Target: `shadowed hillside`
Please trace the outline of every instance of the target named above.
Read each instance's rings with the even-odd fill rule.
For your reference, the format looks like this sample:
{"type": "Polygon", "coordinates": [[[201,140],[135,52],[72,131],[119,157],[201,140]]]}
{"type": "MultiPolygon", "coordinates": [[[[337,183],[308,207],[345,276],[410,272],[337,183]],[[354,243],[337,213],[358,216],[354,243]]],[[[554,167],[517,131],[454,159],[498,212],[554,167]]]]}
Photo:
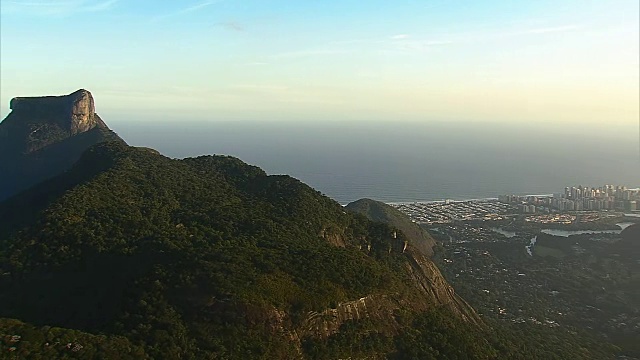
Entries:
{"type": "Polygon", "coordinates": [[[359,213],[374,221],[380,221],[385,223],[402,231],[407,237],[410,243],[424,254],[429,257],[433,255],[433,248],[435,241],[426,231],[416,224],[405,214],[396,209],[391,206],[381,202],[369,199],[361,199],[347,205],[346,209],[355,213],[359,213]]]}
{"type": "MultiPolygon", "coordinates": [[[[480,321],[474,311],[452,291],[433,263],[411,246],[405,248],[406,236],[388,226],[345,213],[339,204],[289,176],[268,176],[260,169],[230,157],[214,155],[175,161],[147,149],[128,147],[116,142],[107,142],[91,147],[72,169],[0,205],[0,256],[1,284],[5,290],[0,296],[0,316],[19,319],[38,326],[51,325],[94,333],[123,335],[154,356],[206,356],[212,352],[239,359],[257,350],[267,358],[288,358],[305,351],[314,353],[350,323],[362,328],[349,336],[374,336],[386,339],[376,353],[394,352],[393,340],[419,313],[441,311],[444,320],[467,323],[469,334],[478,334],[480,321]],[[15,204],[29,204],[24,211],[14,212],[15,204]]],[[[468,346],[488,346],[482,339],[470,340],[468,346]]],[[[336,355],[348,350],[340,347],[336,355]]]]}

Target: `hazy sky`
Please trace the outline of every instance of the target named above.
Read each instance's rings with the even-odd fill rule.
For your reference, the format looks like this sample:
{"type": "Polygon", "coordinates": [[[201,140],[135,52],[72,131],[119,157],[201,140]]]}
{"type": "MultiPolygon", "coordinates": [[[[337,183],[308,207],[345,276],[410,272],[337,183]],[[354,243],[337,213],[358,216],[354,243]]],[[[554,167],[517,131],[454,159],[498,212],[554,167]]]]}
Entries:
{"type": "Polygon", "coordinates": [[[243,0],[154,0],[1,0],[1,100],[1,116],[6,116],[11,97],[69,93],[81,87],[93,92],[100,115],[140,120],[179,118],[221,120],[265,119],[308,120],[462,120],[493,121],[586,122],[607,125],[637,125],[639,120],[639,0],[434,1],[426,0],[384,1],[325,0],[321,1],[243,0]]]}

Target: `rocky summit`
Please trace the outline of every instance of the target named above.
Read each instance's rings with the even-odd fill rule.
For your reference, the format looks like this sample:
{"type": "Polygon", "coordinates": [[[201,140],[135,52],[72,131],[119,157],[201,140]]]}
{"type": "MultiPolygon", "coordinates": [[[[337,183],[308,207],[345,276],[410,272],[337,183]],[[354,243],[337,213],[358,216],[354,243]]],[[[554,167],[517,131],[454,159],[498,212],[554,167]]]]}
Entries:
{"type": "Polygon", "coordinates": [[[35,184],[59,174],[70,168],[85,150],[92,145],[107,140],[123,141],[109,129],[95,111],[95,103],[92,95],[88,90],[80,89],[68,95],[60,96],[28,97],[16,97],[10,101],[11,112],[0,124],[0,200],[7,198],[35,184]]]}

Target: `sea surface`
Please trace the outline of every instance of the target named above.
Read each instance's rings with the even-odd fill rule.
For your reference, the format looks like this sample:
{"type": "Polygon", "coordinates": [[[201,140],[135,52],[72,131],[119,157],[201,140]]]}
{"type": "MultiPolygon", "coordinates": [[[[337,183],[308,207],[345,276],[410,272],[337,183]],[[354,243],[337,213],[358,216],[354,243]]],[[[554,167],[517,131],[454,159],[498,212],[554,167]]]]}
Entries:
{"type": "Polygon", "coordinates": [[[223,154],[235,156],[250,164],[259,166],[271,174],[288,174],[301,180],[343,204],[365,197],[387,202],[432,201],[446,199],[456,200],[497,197],[502,194],[546,194],[562,192],[565,186],[579,185],[594,186],[622,184],[632,188],[640,187],[640,163],[637,128],[623,129],[572,125],[564,127],[550,125],[427,121],[419,123],[378,122],[269,122],[139,121],[109,120],[110,127],[131,145],[152,147],[169,157],[179,158],[209,154],[223,154]]]}

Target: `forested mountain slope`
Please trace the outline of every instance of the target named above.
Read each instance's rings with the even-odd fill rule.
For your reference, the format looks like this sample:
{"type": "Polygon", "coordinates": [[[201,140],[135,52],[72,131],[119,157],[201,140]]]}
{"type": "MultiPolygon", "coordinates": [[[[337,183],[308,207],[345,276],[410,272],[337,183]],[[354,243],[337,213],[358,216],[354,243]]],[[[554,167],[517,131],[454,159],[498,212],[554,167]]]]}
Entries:
{"type": "Polygon", "coordinates": [[[456,295],[435,266],[400,229],[347,212],[342,206],[289,176],[268,176],[260,169],[228,156],[206,156],[181,160],[169,159],[150,149],[129,147],[119,142],[103,142],[89,148],[70,170],[0,203],[0,324],[0,358],[159,359],[351,359],[517,359],[610,358],[615,350],[564,331],[518,325],[493,328],[483,323],[469,305],[456,295]]]}
{"type": "MultiPolygon", "coordinates": [[[[268,176],[260,169],[230,157],[210,156],[181,160],[169,159],[149,149],[128,147],[117,142],[106,142],[91,147],[71,170],[0,204],[0,271],[1,275],[0,317],[16,318],[36,326],[47,325],[124,337],[153,357],[240,358],[259,354],[265,358],[284,358],[348,352],[351,347],[325,348],[335,336],[346,336],[346,341],[365,341],[370,348],[357,350],[365,354],[390,354],[397,350],[393,341],[416,315],[432,310],[441,311],[445,320],[466,324],[473,335],[481,323],[474,311],[456,295],[430,260],[408,245],[404,234],[389,226],[346,213],[340,205],[289,176],[268,176]]],[[[479,337],[467,345],[491,348],[479,337]]]]}

